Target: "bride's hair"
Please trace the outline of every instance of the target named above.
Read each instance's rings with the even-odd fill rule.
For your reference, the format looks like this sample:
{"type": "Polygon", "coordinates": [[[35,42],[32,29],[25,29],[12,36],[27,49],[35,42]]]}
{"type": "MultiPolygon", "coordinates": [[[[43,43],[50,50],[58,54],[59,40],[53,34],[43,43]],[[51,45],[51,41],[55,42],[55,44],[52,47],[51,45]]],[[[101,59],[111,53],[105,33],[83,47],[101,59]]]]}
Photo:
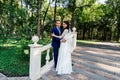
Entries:
{"type": "Polygon", "coordinates": [[[68,27],[64,28],[69,30],[69,21],[64,21],[63,23],[67,24],[67,26],[68,27]]]}

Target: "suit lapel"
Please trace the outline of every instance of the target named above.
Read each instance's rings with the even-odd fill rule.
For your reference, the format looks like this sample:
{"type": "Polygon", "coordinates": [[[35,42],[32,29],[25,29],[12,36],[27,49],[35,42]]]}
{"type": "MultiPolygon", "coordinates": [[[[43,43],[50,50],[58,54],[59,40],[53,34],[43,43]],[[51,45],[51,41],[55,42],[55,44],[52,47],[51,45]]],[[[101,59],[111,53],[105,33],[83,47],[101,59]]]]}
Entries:
{"type": "Polygon", "coordinates": [[[59,35],[61,35],[61,30],[58,30],[56,26],[56,29],[59,35]]]}

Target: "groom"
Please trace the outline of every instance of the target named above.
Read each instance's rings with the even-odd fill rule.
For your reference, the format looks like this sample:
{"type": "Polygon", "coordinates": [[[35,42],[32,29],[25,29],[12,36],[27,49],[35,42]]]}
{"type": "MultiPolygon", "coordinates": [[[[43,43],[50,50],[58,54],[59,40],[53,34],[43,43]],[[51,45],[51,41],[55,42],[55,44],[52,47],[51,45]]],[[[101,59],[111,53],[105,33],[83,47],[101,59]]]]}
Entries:
{"type": "MultiPolygon", "coordinates": [[[[58,56],[59,49],[60,45],[60,41],[61,39],[60,38],[52,37],[52,44],[54,56],[54,67],[56,68],[58,56]]],[[[62,31],[60,27],[61,25],[61,24],[60,20],[56,20],[55,25],[56,26],[52,28],[52,32],[50,33],[53,33],[58,36],[60,36],[62,31]]],[[[65,42],[65,40],[61,40],[64,42],[65,42]]]]}

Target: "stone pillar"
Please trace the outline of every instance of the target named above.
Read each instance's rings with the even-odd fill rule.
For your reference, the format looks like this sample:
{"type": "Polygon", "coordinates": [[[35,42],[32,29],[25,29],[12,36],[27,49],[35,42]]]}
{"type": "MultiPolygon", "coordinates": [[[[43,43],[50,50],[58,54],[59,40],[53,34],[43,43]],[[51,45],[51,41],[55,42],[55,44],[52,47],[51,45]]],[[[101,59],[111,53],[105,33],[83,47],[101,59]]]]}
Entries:
{"type": "Polygon", "coordinates": [[[76,29],[77,28],[73,27],[73,31],[74,37],[73,43],[74,49],[76,48],[77,40],[77,34],[76,29]]]}
{"type": "Polygon", "coordinates": [[[32,41],[35,43],[33,44],[28,45],[30,46],[30,61],[29,74],[29,78],[32,80],[36,80],[40,77],[41,63],[41,53],[40,49],[42,45],[37,44],[37,43],[39,40],[40,39],[36,36],[33,36],[32,39],[32,41]]]}

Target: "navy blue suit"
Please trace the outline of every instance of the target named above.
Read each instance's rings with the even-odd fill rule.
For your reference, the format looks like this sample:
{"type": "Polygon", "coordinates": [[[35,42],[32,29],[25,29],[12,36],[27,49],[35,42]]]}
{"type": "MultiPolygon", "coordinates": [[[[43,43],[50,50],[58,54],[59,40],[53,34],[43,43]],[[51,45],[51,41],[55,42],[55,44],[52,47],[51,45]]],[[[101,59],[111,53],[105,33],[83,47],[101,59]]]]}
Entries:
{"type": "MultiPolygon", "coordinates": [[[[60,44],[60,38],[52,37],[52,44],[54,56],[54,62],[56,68],[57,63],[58,55],[60,44]]],[[[53,30],[50,32],[56,34],[54,35],[60,36],[61,35],[61,31],[60,27],[58,31],[57,27],[55,27],[51,29],[53,30]]]]}

